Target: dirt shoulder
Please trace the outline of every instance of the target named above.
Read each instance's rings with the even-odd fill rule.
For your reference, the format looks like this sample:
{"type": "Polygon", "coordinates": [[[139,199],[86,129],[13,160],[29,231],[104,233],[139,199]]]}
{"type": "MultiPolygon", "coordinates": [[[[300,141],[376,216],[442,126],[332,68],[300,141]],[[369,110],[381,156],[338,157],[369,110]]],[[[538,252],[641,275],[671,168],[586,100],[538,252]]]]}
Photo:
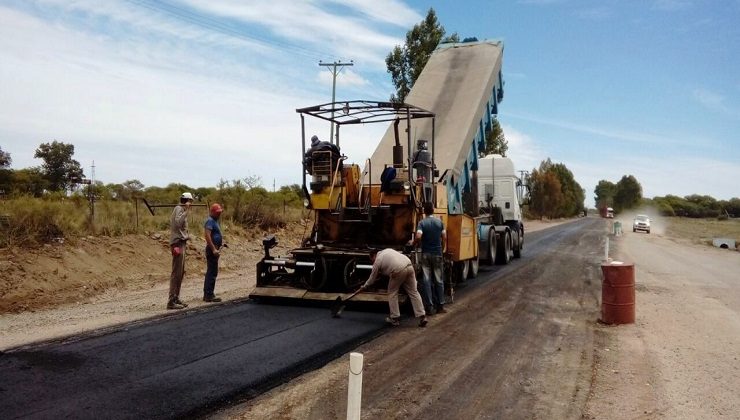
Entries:
{"type": "Polygon", "coordinates": [[[740,271],[740,253],[676,240],[659,233],[645,234],[628,231],[621,237],[610,237],[617,248],[616,257],[635,264],[637,323],[617,327],[599,326],[596,331],[595,366],[590,398],[585,411],[585,418],[650,418],[695,419],[740,418],[740,333],[740,283],[737,275],[740,271]]]}
{"type": "MultiPolygon", "coordinates": [[[[90,237],[79,240],[75,243],[57,244],[29,250],[13,249],[0,250],[2,257],[0,284],[0,350],[34,342],[57,338],[142,319],[166,315],[173,312],[166,310],[171,262],[166,231],[143,235],[131,235],[116,238],[90,237]]],[[[256,232],[250,237],[229,236],[227,225],[224,234],[230,246],[222,253],[216,294],[226,300],[245,298],[254,285],[256,264],[263,255],[262,238],[266,233],[274,233],[280,240],[273,254],[283,253],[299,244],[304,230],[304,225],[296,224],[274,232],[256,232]]],[[[192,307],[206,305],[203,301],[203,280],[205,272],[204,239],[195,235],[187,248],[186,275],[182,285],[181,299],[192,307]]]]}

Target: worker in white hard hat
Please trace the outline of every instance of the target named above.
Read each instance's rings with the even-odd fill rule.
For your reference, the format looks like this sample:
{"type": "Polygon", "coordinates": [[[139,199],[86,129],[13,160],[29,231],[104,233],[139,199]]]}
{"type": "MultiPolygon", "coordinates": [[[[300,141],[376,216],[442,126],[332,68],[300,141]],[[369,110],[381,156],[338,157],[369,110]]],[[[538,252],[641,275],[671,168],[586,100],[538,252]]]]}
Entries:
{"type": "Polygon", "coordinates": [[[169,292],[169,297],[167,305],[167,309],[182,309],[189,306],[181,301],[179,297],[181,286],[185,273],[185,253],[187,241],[190,239],[188,232],[187,218],[191,205],[194,200],[191,192],[184,192],[180,197],[180,204],[173,209],[170,220],[170,247],[172,255],[172,267],[169,292]]]}

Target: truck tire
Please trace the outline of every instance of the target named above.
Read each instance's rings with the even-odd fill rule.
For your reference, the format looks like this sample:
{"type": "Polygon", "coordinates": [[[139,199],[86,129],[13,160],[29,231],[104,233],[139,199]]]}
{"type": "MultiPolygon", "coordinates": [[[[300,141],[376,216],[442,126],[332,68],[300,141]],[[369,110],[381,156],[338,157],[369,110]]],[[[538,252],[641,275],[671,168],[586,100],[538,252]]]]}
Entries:
{"type": "Polygon", "coordinates": [[[477,256],[469,260],[468,278],[473,279],[477,277],[479,269],[479,257],[477,256]]]}
{"type": "Polygon", "coordinates": [[[523,229],[520,229],[517,234],[518,238],[516,246],[514,247],[513,254],[514,258],[521,258],[522,248],[523,250],[524,234],[523,229]]]}
{"type": "Polygon", "coordinates": [[[458,261],[452,263],[452,276],[451,280],[453,285],[458,284],[466,280],[469,272],[468,261],[458,261]]]}
{"type": "Polygon", "coordinates": [[[484,261],[489,265],[494,265],[496,261],[497,245],[496,237],[494,227],[489,228],[487,243],[487,259],[484,261]]]}
{"type": "Polygon", "coordinates": [[[508,229],[503,236],[503,240],[498,243],[496,256],[497,255],[496,261],[498,264],[505,265],[509,263],[511,259],[511,237],[508,229]]]}

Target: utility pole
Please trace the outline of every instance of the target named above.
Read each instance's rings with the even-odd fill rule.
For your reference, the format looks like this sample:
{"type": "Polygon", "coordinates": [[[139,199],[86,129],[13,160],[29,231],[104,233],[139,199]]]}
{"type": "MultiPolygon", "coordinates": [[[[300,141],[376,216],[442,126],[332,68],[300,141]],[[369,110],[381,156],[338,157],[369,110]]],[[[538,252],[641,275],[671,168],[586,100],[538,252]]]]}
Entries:
{"type": "MultiPolygon", "coordinates": [[[[332,90],[332,103],[335,103],[336,82],[337,75],[342,71],[343,67],[348,66],[353,66],[353,59],[348,63],[342,63],[340,59],[340,61],[336,61],[332,63],[323,63],[320,59],[319,66],[330,68],[329,70],[332,74],[333,79],[332,90]]],[[[334,134],[334,123],[330,123],[330,137],[329,141],[332,143],[336,143],[333,138],[334,134]]],[[[332,120],[334,116],[334,111],[332,109],[332,120]]]]}
{"type": "Polygon", "coordinates": [[[90,212],[91,220],[94,220],[94,204],[95,198],[94,194],[95,194],[94,190],[95,178],[95,164],[93,159],[91,169],[91,182],[89,186],[88,195],[89,193],[90,207],[90,212]]]}

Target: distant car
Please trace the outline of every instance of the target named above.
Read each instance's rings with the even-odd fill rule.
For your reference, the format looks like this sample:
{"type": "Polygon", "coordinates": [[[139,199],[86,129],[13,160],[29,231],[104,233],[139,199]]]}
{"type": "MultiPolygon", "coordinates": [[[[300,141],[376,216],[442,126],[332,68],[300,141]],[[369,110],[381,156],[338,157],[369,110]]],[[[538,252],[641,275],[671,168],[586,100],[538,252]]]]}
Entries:
{"type": "Polygon", "coordinates": [[[606,218],[614,218],[614,210],[610,207],[609,206],[606,210],[606,218]]]}
{"type": "Polygon", "coordinates": [[[644,231],[649,234],[651,226],[651,222],[649,217],[645,215],[637,215],[633,221],[633,232],[639,231],[644,231]]]}

